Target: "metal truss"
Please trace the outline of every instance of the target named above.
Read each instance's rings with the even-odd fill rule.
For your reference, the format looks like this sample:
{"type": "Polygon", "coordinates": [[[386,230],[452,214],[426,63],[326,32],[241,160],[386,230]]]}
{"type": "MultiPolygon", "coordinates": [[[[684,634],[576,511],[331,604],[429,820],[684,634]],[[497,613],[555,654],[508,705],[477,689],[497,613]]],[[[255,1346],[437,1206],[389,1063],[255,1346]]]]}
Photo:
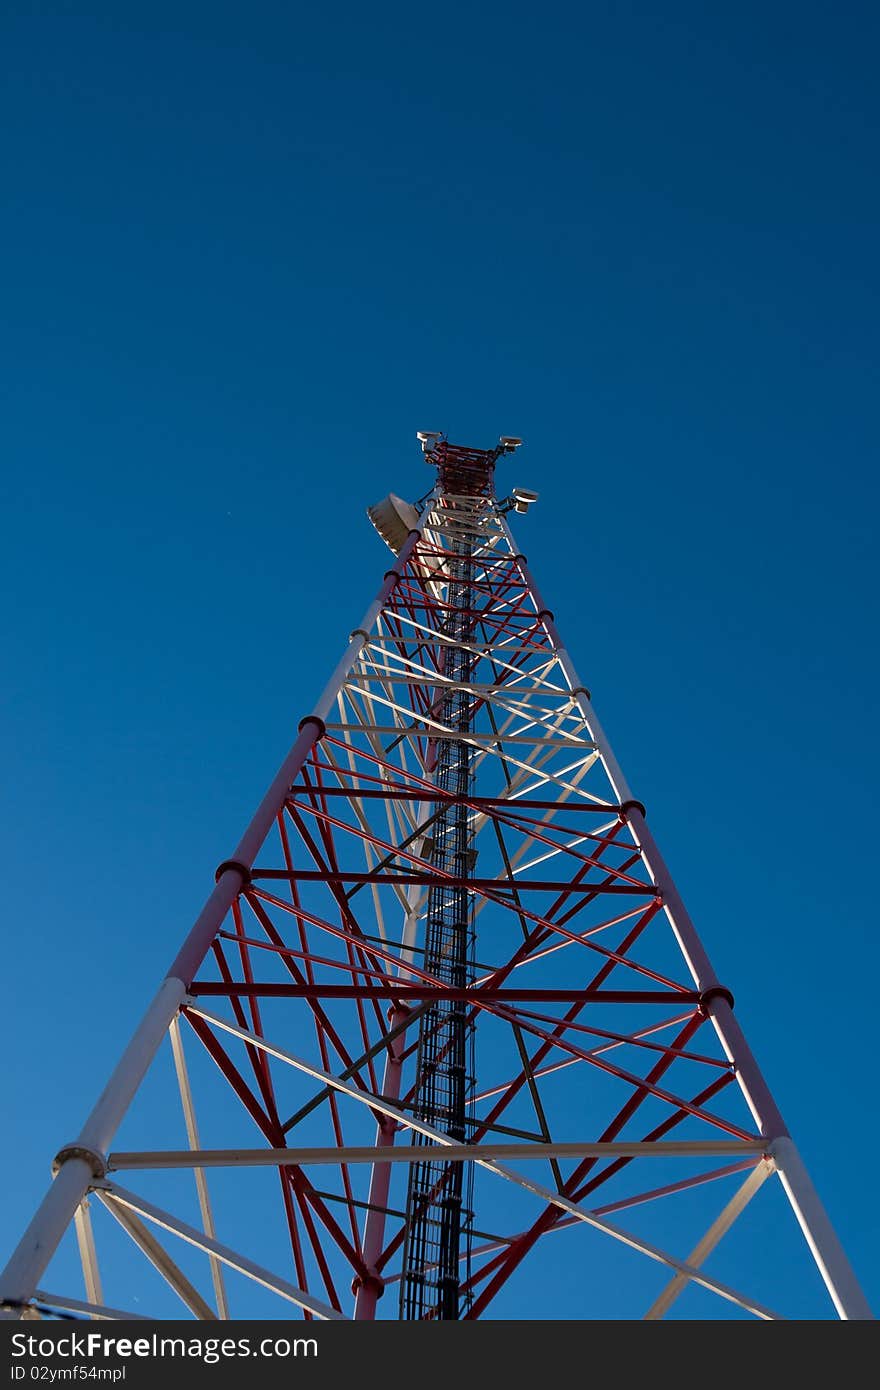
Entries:
{"type": "MultiPolygon", "coordinates": [[[[422,1299],[420,1317],[493,1317],[503,1296],[522,1318],[533,1316],[531,1269],[552,1234],[578,1227],[587,1264],[616,1244],[656,1269],[655,1295],[619,1315],[663,1318],[689,1288],[704,1290],[730,1311],[769,1320],[786,1313],[717,1276],[711,1257],[735,1222],[747,1220],[758,1191],[779,1180],[840,1318],[872,1315],[736,1020],[731,992],[717,977],[608,741],[492,487],[497,451],[460,450],[431,435],[425,449],[439,476],[366,613],[234,853],[220,864],[212,893],[77,1140],[57,1154],[54,1181],[1,1278],[6,1317],[33,1316],[38,1303],[90,1318],[251,1316],[248,1285],[277,1298],[279,1315],[323,1319],[397,1317],[419,1205],[410,1177],[417,1167],[429,1174],[434,1194],[467,1188],[472,1214],[452,1314],[422,1299]],[[460,1133],[430,1121],[417,1064],[430,1019],[452,1013],[473,1040],[473,1074],[459,1101],[460,1133]],[[437,897],[464,904],[474,944],[468,968],[448,969],[425,933],[437,897]],[[85,1282],[71,1293],[47,1293],[44,1272],[62,1269],[70,1228],[85,1282]],[[128,1308],[137,1260],[151,1267],[157,1310],[128,1308]],[[440,777],[451,746],[468,776],[440,777]],[[114,1148],[122,1119],[142,1146],[114,1148]],[[452,826],[458,837],[455,857],[436,848],[452,826]]],[[[461,1031],[433,1044],[432,1068],[461,1043],[461,1031]]]]}

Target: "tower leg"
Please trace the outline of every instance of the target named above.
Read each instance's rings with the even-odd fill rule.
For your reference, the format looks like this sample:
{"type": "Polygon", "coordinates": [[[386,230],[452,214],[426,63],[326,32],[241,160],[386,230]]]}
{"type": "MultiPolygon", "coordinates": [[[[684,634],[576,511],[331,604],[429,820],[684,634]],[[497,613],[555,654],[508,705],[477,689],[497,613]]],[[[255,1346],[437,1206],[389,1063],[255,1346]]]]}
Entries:
{"type": "MultiPolygon", "coordinates": [[[[854,1272],[787,1129],[780,1112],[732,1010],[732,996],[721,984],[647,824],[639,803],[635,801],[606,736],[552,617],[548,614],[544,623],[576,700],[651,877],[660,890],[666,914],[693,979],[704,997],[703,1009],[712,1022],[725,1053],[735,1067],[737,1080],[762,1135],[766,1136],[785,1191],[840,1318],[847,1319],[873,1319],[873,1315],[854,1272]]],[[[525,563],[520,566],[538,612],[548,610],[525,563]]],[[[502,519],[512,549],[516,549],[511,533],[502,519]]]]}
{"type": "Polygon", "coordinates": [[[873,1320],[873,1314],[847,1257],[791,1137],[784,1136],[773,1142],[772,1151],[783,1187],[841,1320],[873,1320]]]}
{"type": "Polygon", "coordinates": [[[163,983],[115,1069],[108,1084],[87,1120],[76,1143],[68,1146],[58,1155],[58,1173],[0,1278],[0,1297],[7,1306],[0,1316],[19,1316],[20,1305],[32,1298],[37,1284],[81,1202],[97,1177],[103,1176],[105,1152],[186,992],[182,981],[168,979],[163,983]]]}
{"type": "MultiPolygon", "coordinates": [[[[323,731],[323,723],[366,641],[367,636],[421,534],[414,529],[348,645],[321,696],[313,715],[304,720],[299,734],[172,965],[169,975],[156,995],[76,1141],[62,1149],[56,1159],[57,1175],[0,1277],[0,1317],[20,1317],[21,1306],[32,1298],[41,1276],[95,1178],[103,1176],[106,1151],[170,1025],[186,997],[186,990],[244,881],[238,867],[250,869],[285,800],[288,789],[323,731]]],[[[434,503],[430,497],[426,509],[434,503]]]]}

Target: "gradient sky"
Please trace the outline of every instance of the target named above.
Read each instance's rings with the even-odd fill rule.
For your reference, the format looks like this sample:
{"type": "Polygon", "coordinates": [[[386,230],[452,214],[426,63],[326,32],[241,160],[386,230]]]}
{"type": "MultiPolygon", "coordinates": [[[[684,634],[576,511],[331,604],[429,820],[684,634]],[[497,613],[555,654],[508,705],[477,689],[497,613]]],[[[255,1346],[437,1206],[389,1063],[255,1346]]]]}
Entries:
{"type": "Polygon", "coordinates": [[[876,980],[877,646],[878,11],[875,5],[650,3],[380,5],[10,3],[0,24],[3,177],[3,465],[5,958],[2,1182],[0,1245],[5,1254],[45,1185],[53,1152],[75,1133],[169,961],[388,564],[363,510],[390,489],[415,497],[429,480],[413,435],[423,427],[484,448],[505,432],[527,440],[503,476],[542,494],[516,531],[654,830],[870,1298],[880,1306],[876,1184],[876,980]]]}

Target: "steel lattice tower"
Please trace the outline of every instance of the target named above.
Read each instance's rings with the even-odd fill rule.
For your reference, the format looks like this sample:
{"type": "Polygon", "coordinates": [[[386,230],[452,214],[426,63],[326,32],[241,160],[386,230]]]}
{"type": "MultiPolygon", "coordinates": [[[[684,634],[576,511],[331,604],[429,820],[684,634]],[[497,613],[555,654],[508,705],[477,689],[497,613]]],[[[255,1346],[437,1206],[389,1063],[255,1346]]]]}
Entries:
{"type": "Polygon", "coordinates": [[[697,1289],[733,1315],[785,1316],[764,1294],[770,1260],[759,1224],[752,1266],[759,1291],[733,1285],[719,1262],[729,1228],[746,1226],[772,1189],[790,1206],[839,1317],[870,1318],[866,1301],[741,1031],[730,991],[717,977],[536,583],[508,528],[508,513],[526,510],[535,494],[495,495],[495,468],[520,442],[506,437],[492,451],[459,447],[435,434],[419,435],[434,483],[416,506],[392,496],[369,512],[396,558],[237,847],[217,868],[215,887],[77,1139],[57,1153],[52,1184],[0,1279],[4,1317],[38,1316],[39,1305],[101,1319],[142,1316],[454,1319],[536,1314],[535,1289],[552,1277],[556,1233],[570,1228],[567,1261],[583,1261],[581,1317],[591,1318],[590,1287],[605,1274],[601,1251],[629,1251],[619,1316],[659,1318],[697,1289]]]}

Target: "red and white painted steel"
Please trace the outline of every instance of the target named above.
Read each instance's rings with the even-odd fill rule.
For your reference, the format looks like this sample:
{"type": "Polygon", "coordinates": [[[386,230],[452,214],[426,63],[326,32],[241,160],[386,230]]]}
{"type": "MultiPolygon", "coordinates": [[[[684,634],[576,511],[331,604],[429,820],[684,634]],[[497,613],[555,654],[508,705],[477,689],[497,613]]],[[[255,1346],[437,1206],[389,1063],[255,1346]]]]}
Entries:
{"type": "Polygon", "coordinates": [[[736,1019],[731,992],[718,979],[596,715],[590,698],[507,524],[508,502],[491,487],[495,462],[511,449],[460,450],[430,435],[422,444],[438,479],[240,842],[220,867],[211,894],[77,1139],[58,1153],[52,1184],[1,1277],[6,1317],[25,1316],[34,1301],[95,1318],[154,1316],[149,1308],[126,1309],[127,1277],[101,1249],[107,1231],[120,1229],[176,1298],[172,1316],[234,1317],[241,1276],[277,1296],[292,1315],[331,1319],[399,1316],[408,1167],[428,1154],[445,1164],[474,1164],[474,1238],[461,1282],[461,1317],[492,1317],[501,1292],[524,1319],[535,1315],[529,1268],[551,1233],[584,1225],[664,1272],[653,1300],[620,1316],[663,1317],[691,1284],[761,1319],[786,1313],[706,1272],[704,1264],[768,1179],[778,1177],[840,1317],[870,1318],[870,1310],[736,1019]],[[417,1020],[434,1001],[464,997],[475,1040],[476,1079],[468,1104],[468,1143],[458,1143],[414,1113],[417,1020]],[[450,555],[465,532],[475,559],[469,693],[473,716],[466,736],[442,721],[450,555]],[[423,931],[427,899],[440,880],[467,893],[477,941],[474,982],[458,992],[425,969],[423,931]],[[445,804],[432,772],[440,739],[468,739],[473,790],[465,800],[473,853],[458,877],[436,866],[430,832],[445,804]],[[633,1208],[679,1200],[719,1192],[711,1219],[675,1252],[619,1222],[633,1208]],[[113,1148],[150,1067],[167,1052],[175,1106],[152,1107],[154,1148],[113,1148]],[[67,1238],[77,1241],[85,1287],[58,1291],[50,1273],[56,1249],[67,1238]],[[262,1181],[255,1203],[276,1202],[277,1220],[255,1220],[242,1241],[241,1205],[262,1181]],[[481,495],[449,490],[455,460],[489,479],[481,495]],[[192,1195],[181,1203],[180,1169],[193,1171],[192,1195]],[[229,1206],[228,1170],[235,1170],[237,1214],[229,1206]],[[201,1146],[206,1123],[224,1146],[201,1146]],[[155,1196],[169,1174],[168,1206],[155,1196]]]}

